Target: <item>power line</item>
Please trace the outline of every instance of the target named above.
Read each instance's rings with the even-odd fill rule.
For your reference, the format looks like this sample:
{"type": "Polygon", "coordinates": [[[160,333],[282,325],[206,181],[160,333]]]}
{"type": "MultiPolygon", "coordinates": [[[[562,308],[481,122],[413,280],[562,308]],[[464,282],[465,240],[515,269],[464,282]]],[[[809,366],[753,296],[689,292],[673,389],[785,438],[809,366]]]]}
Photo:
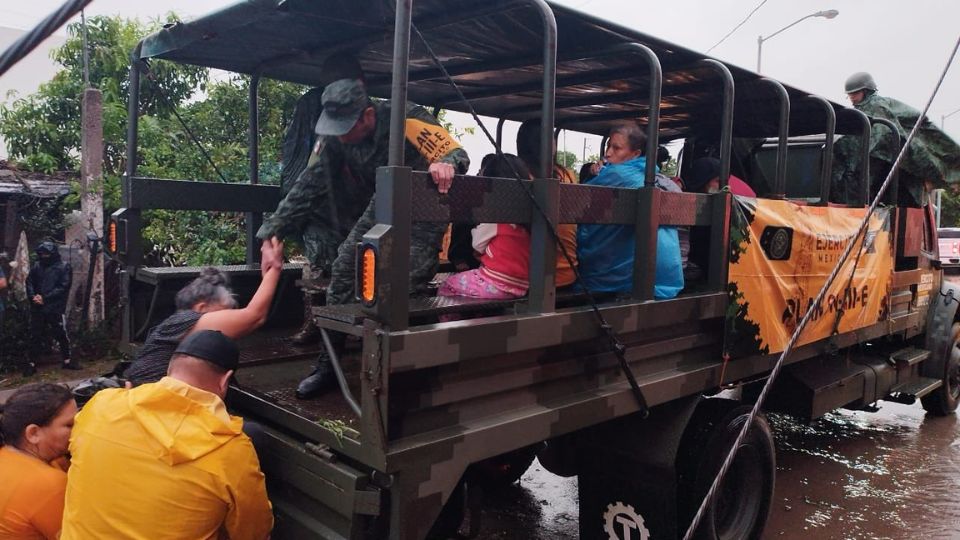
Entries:
{"type": "Polygon", "coordinates": [[[706,51],[706,53],[709,53],[715,48],[721,44],[733,34],[749,20],[768,0],[762,0],[747,16],[720,40],[706,51]]]}

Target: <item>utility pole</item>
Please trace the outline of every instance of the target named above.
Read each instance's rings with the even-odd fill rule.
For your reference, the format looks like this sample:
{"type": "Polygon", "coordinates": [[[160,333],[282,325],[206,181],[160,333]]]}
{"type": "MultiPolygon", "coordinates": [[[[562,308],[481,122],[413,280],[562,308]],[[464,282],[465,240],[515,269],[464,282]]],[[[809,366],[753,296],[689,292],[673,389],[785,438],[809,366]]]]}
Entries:
{"type": "Polygon", "coordinates": [[[87,309],[82,316],[88,323],[90,327],[94,327],[104,320],[104,263],[100,241],[103,237],[103,177],[102,172],[104,147],[103,136],[102,94],[100,90],[92,88],[84,88],[82,103],[81,159],[81,208],[82,224],[87,231],[87,245],[90,256],[87,284],[84,291],[89,301],[83,304],[87,309]]]}

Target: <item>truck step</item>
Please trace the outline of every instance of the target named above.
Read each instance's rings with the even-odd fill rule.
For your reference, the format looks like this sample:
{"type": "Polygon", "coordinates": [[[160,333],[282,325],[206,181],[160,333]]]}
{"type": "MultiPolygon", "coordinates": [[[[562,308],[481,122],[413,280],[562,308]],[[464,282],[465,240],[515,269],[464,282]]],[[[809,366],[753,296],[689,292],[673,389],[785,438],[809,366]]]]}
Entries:
{"type": "Polygon", "coordinates": [[[908,347],[892,353],[889,358],[890,364],[895,365],[898,370],[905,369],[915,365],[927,359],[930,355],[930,351],[913,347],[908,347]]]}
{"type": "Polygon", "coordinates": [[[896,386],[891,389],[891,394],[898,394],[915,398],[921,398],[941,387],[943,380],[925,377],[919,378],[896,386]]]}

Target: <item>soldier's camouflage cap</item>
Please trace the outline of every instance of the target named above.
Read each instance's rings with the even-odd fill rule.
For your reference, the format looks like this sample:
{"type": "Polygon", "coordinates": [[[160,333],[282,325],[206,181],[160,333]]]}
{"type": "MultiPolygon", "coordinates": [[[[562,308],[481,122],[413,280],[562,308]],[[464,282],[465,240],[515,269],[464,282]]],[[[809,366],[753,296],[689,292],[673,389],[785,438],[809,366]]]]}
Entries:
{"type": "Polygon", "coordinates": [[[370,104],[363,82],[357,79],[340,79],[329,84],[324,90],[321,100],[323,111],[316,125],[315,131],[318,135],[333,136],[341,136],[350,131],[356,123],[362,113],[370,104]]]}

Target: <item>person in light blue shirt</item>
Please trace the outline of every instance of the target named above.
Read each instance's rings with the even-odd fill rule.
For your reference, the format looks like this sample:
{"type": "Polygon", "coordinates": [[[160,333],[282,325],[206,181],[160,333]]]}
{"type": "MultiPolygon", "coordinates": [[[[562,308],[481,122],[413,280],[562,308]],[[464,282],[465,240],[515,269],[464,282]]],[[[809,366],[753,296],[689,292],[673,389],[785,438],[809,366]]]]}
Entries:
{"type": "MultiPolygon", "coordinates": [[[[581,284],[590,291],[605,292],[632,292],[633,270],[635,254],[635,227],[628,225],[611,225],[581,224],[578,228],[577,246],[580,265],[581,284]]],[[[631,122],[625,122],[614,127],[611,131],[604,157],[606,163],[597,176],[587,181],[586,185],[624,188],[640,188],[644,186],[646,160],[643,154],[647,138],[638,124],[631,122]]],[[[676,227],[658,227],[657,259],[654,295],[656,299],[674,298],[684,286],[678,233],[676,227]]],[[[667,186],[656,186],[666,190],[667,186]]]]}

